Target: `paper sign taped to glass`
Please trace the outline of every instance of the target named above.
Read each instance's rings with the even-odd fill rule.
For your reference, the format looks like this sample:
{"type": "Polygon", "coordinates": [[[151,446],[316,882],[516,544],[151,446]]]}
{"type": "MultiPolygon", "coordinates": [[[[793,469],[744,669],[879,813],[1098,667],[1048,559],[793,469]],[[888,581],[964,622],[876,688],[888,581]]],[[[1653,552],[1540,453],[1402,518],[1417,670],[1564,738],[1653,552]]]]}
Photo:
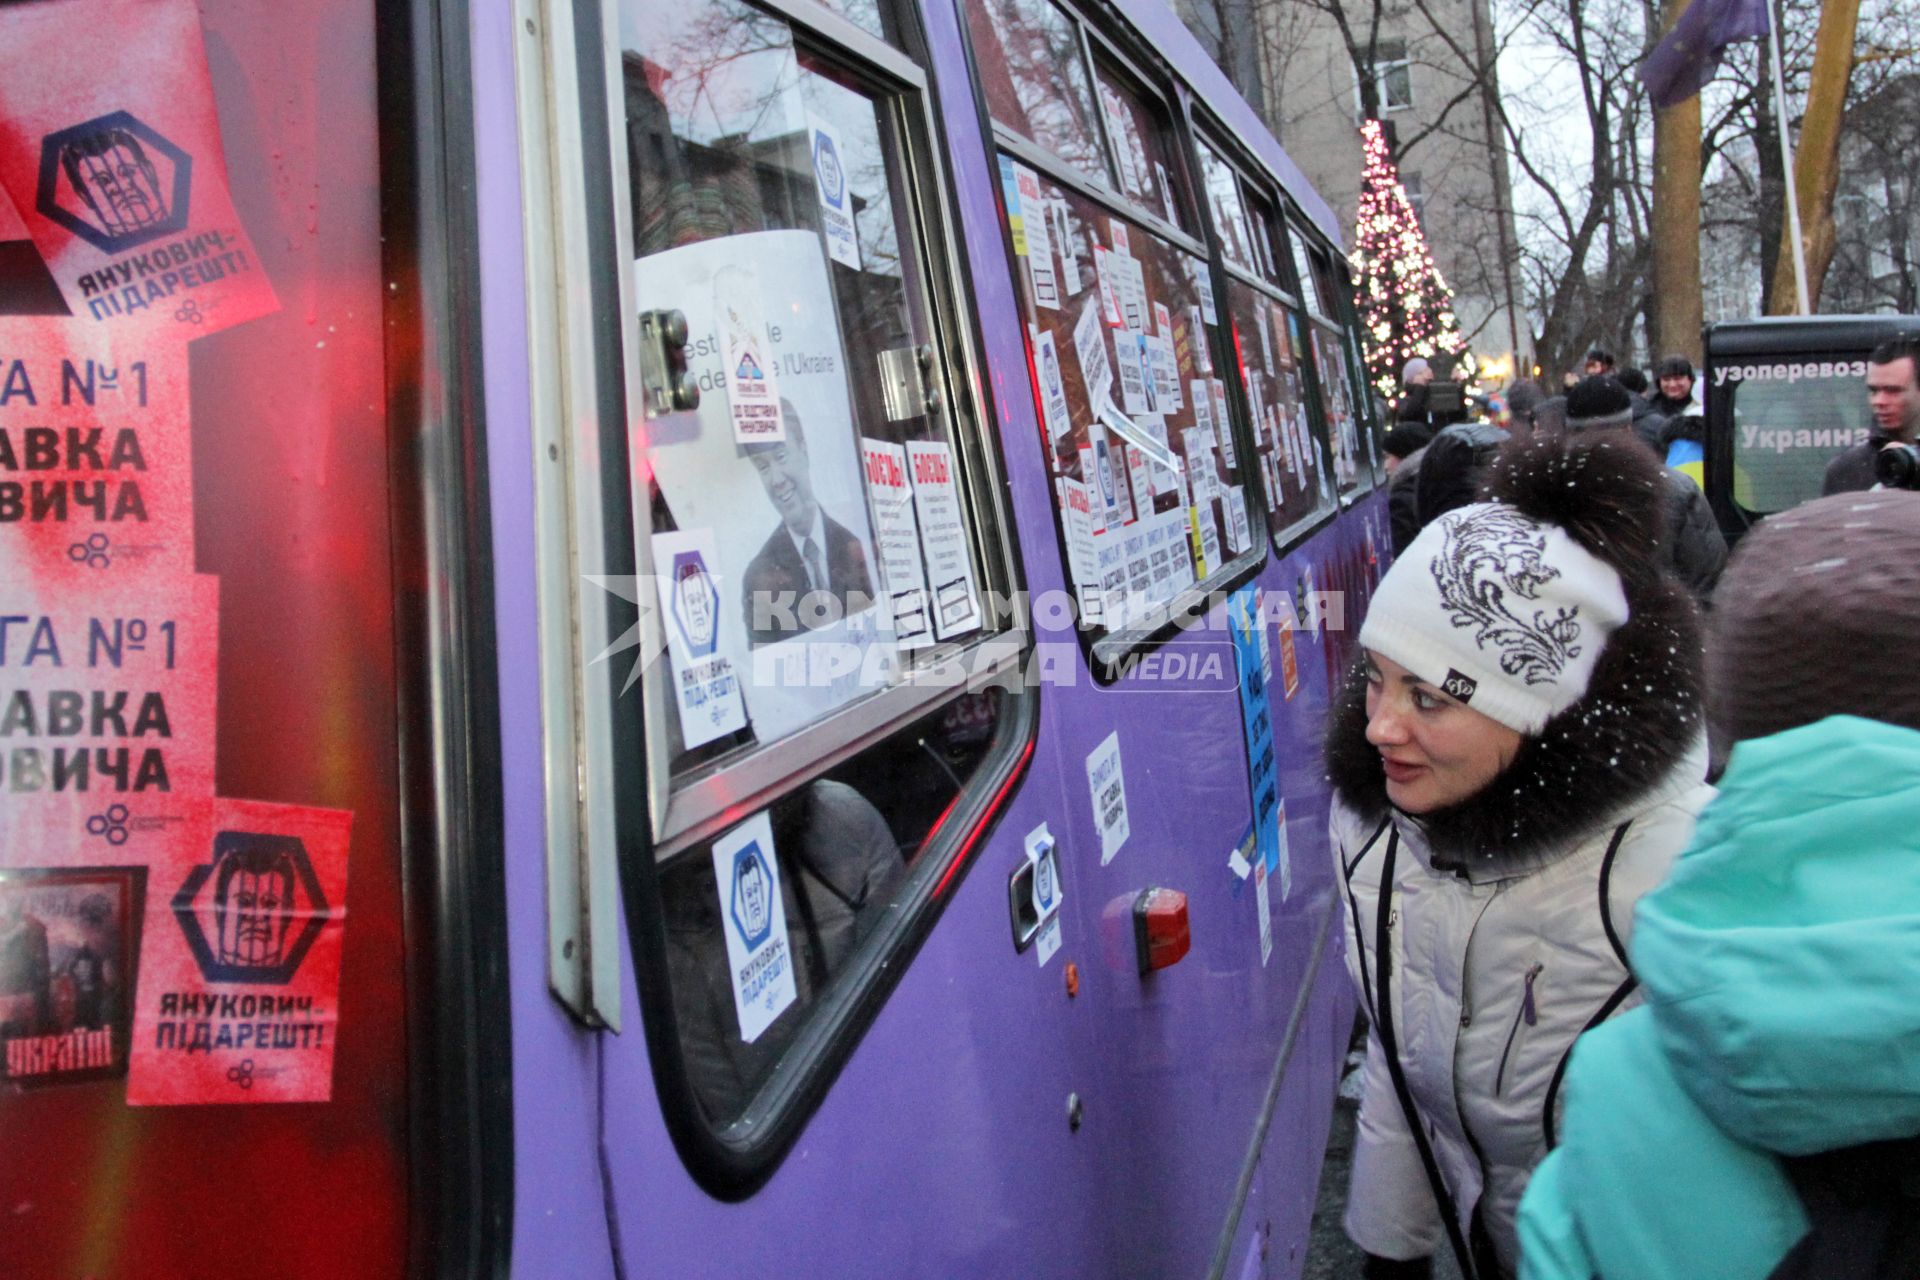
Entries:
{"type": "MultiPolygon", "coordinates": [[[[13,69],[0,82],[0,181],[74,317],[110,330],[166,331],[184,340],[218,331],[277,310],[277,298],[229,194],[228,170],[196,3],[191,0],[74,0],[68,3],[0,7],[0,42],[13,69]]],[[[251,157],[260,172],[267,169],[265,157],[251,157]]]]}
{"type": "Polygon", "coordinates": [[[132,580],[160,574],[191,574],[193,567],[192,467],[186,348],[168,337],[109,328],[87,320],[58,317],[0,319],[0,562],[74,590],[116,591],[132,580]]]}
{"type": "Polygon", "coordinates": [[[176,843],[196,800],[214,794],[219,581],[206,574],[128,580],[111,591],[81,592],[32,574],[29,566],[0,561],[0,739],[7,746],[0,759],[0,866],[153,865],[176,843]]]}
{"type": "Polygon", "coordinates": [[[719,590],[716,652],[744,677],[747,715],[760,742],[776,740],[897,679],[900,658],[887,618],[878,603],[879,579],[842,333],[820,237],[810,230],[780,230],[744,234],[683,246],[636,260],[636,293],[643,308],[679,308],[688,320],[687,366],[704,391],[699,409],[649,419],[648,455],[654,477],[678,528],[711,530],[715,563],[707,566],[719,590]],[[741,442],[727,389],[741,345],[751,345],[777,390],[780,437],[741,442]],[[727,333],[747,309],[761,317],[758,331],[727,333]],[[750,275],[754,296],[732,292],[725,308],[717,296],[750,275]]]}
{"type": "Polygon", "coordinates": [[[188,857],[153,867],[127,1091],[129,1105],[245,1104],[329,1101],[340,1020],[338,996],[346,913],[347,873],[352,814],[334,810],[219,799],[207,806],[205,827],[188,857]]]}

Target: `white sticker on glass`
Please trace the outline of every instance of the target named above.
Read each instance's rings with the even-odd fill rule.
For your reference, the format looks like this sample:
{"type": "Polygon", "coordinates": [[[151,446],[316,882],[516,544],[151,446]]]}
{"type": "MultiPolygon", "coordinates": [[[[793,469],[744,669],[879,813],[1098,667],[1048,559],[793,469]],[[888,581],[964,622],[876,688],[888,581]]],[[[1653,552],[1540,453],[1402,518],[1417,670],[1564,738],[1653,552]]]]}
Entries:
{"type": "Polygon", "coordinates": [[[755,1042],[797,998],[793,954],[789,943],[782,888],[768,814],[762,811],[713,842],[712,853],[732,991],[742,1041],[755,1042]]]}

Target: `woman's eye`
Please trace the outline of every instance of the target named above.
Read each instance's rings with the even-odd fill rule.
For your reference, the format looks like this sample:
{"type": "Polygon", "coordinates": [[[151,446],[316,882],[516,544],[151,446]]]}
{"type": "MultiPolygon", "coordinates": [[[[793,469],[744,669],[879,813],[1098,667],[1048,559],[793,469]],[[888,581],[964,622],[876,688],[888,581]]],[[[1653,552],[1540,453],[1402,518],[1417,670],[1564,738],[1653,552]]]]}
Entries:
{"type": "Polygon", "coordinates": [[[1412,699],[1416,707],[1421,710],[1432,710],[1444,705],[1440,699],[1434,695],[1425,691],[1415,689],[1412,694],[1412,699]]]}
{"type": "Polygon", "coordinates": [[[1383,678],[1378,668],[1368,667],[1365,670],[1365,677],[1368,684],[1377,686],[1382,683],[1383,678]]]}

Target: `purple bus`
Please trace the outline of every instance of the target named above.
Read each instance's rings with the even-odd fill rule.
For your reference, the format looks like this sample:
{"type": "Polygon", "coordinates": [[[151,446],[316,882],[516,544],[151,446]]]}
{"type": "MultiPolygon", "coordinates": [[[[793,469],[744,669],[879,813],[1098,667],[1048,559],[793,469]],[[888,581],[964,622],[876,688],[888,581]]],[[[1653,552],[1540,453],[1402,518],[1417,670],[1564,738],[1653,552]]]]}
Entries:
{"type": "Polygon", "coordinates": [[[0,1126],[0,1273],[11,1277],[316,1276],[1297,1277],[1354,1008],[1342,967],[1318,733],[1385,553],[1384,472],[1337,219],[1160,0],[406,0],[402,3],[48,0],[0,9],[0,1126]]]}

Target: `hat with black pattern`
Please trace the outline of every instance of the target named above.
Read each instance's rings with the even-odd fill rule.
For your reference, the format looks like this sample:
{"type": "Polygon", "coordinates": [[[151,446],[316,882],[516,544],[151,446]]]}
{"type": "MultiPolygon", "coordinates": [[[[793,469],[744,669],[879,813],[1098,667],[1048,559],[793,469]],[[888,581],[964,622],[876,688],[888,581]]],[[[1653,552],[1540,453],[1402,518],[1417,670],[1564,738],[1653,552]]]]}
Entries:
{"type": "Polygon", "coordinates": [[[1607,639],[1629,619],[1629,580],[1658,575],[1655,544],[1665,483],[1656,460],[1636,441],[1598,436],[1559,434],[1517,438],[1501,448],[1488,483],[1492,500],[1448,512],[1424,528],[1381,581],[1361,630],[1360,643],[1460,702],[1525,735],[1533,735],[1583,696],[1607,639]]]}

